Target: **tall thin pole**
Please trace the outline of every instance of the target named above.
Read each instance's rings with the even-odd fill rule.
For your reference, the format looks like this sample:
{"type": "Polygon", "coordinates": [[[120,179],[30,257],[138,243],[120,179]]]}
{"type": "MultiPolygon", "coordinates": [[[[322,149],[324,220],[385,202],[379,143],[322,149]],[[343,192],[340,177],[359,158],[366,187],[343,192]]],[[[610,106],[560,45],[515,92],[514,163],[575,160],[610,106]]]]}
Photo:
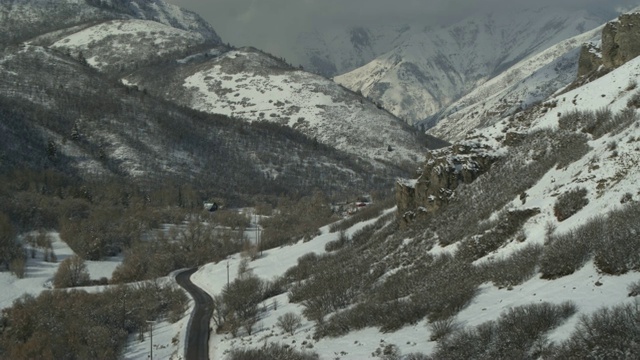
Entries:
{"type": "Polygon", "coordinates": [[[227,261],[227,267],[226,265],[227,269],[227,288],[229,288],[229,268],[230,264],[229,266],[229,261],[227,261]]]}
{"type": "Polygon", "coordinates": [[[153,327],[154,321],[146,320],[146,321],[150,326],[150,360],[154,359],[153,358],[153,327]]]}

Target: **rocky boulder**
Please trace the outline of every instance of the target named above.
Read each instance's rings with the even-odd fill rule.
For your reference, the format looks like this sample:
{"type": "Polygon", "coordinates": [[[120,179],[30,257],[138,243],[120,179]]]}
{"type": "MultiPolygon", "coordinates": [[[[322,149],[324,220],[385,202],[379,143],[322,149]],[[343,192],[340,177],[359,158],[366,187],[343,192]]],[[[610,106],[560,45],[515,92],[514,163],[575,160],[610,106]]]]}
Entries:
{"type": "Polygon", "coordinates": [[[618,19],[617,19],[606,24],[602,31],[601,43],[597,44],[593,43],[585,44],[582,49],[579,61],[578,76],[592,78],[596,75],[600,74],[600,76],[624,64],[630,60],[640,55],[640,13],[622,14],[618,19]]]}
{"type": "Polygon", "coordinates": [[[396,184],[396,196],[398,207],[398,214],[406,223],[419,216],[432,214],[448,203],[459,184],[470,183],[482,174],[488,171],[497,158],[490,147],[476,143],[474,144],[459,144],[427,153],[426,161],[417,179],[410,180],[404,179],[398,180],[396,184]]]}

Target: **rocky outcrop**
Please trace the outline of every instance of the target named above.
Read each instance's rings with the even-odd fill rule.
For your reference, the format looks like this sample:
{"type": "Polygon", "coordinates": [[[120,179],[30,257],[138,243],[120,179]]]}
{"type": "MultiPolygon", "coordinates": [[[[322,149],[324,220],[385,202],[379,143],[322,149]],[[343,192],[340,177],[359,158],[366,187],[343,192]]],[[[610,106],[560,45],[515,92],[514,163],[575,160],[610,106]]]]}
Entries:
{"type": "Polygon", "coordinates": [[[490,147],[478,144],[457,144],[449,147],[428,153],[427,158],[418,178],[413,180],[402,179],[396,182],[396,198],[398,206],[398,214],[404,222],[409,222],[417,217],[432,214],[448,203],[459,184],[470,183],[482,174],[488,171],[497,158],[490,147]]]}
{"type": "Polygon", "coordinates": [[[633,13],[631,14],[623,14],[617,20],[607,23],[602,30],[601,44],[596,44],[590,43],[583,46],[579,61],[578,77],[593,77],[593,75],[599,73],[603,74],[621,66],[630,60],[640,55],[640,13],[633,13]]]}

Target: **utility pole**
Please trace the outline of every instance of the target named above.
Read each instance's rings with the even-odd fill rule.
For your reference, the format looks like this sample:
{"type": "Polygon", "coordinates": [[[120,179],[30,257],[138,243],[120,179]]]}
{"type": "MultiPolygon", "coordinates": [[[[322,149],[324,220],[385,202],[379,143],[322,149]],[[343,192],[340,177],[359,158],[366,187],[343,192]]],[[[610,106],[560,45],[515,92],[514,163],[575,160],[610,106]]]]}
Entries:
{"type": "Polygon", "coordinates": [[[153,327],[154,321],[151,321],[147,320],[146,322],[150,324],[150,360],[153,360],[153,327]]]}
{"type": "Polygon", "coordinates": [[[227,266],[226,264],[227,270],[227,290],[229,287],[229,282],[230,284],[229,277],[229,261],[227,261],[227,266]]]}

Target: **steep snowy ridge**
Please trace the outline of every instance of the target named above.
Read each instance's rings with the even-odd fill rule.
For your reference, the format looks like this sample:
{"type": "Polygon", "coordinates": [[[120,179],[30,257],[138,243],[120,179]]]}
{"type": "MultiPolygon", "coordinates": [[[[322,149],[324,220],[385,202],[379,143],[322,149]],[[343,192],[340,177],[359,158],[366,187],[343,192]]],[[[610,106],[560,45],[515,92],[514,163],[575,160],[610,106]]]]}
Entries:
{"type": "Polygon", "coordinates": [[[52,47],[78,56],[81,54],[91,66],[101,70],[115,70],[122,71],[132,67],[142,65],[168,55],[181,55],[189,49],[206,43],[206,39],[200,33],[187,31],[168,26],[154,21],[144,20],[112,20],[87,28],[63,38],[54,43],[52,47]]]}
{"type": "Polygon", "coordinates": [[[251,121],[266,120],[290,126],[323,143],[370,160],[380,160],[398,163],[406,161],[420,161],[423,150],[419,145],[416,132],[393,116],[379,109],[371,103],[344,89],[327,79],[307,72],[293,69],[268,67],[263,65],[271,60],[267,55],[252,49],[242,49],[226,53],[189,71],[190,75],[184,79],[181,91],[191,94],[186,106],[212,113],[219,113],[251,121]]]}
{"type": "Polygon", "coordinates": [[[0,5],[0,30],[9,36],[3,38],[0,43],[11,44],[27,40],[40,35],[72,26],[108,20],[123,19],[134,19],[155,21],[174,28],[198,33],[212,44],[219,44],[221,40],[212,27],[196,14],[161,0],[133,0],[129,1],[115,0],[63,0],[59,1],[39,0],[28,0],[26,1],[3,1],[0,5]]]}
{"type": "MultiPolygon", "coordinates": [[[[385,163],[403,166],[421,161],[426,148],[426,138],[416,130],[362,97],[321,76],[293,68],[280,60],[253,48],[230,50],[223,46],[193,54],[169,63],[165,62],[126,74],[122,81],[181,105],[214,114],[222,114],[236,118],[240,121],[268,121],[291,127],[321,143],[360,157],[374,164],[385,163]]],[[[108,42],[101,44],[102,48],[115,48],[108,42]]],[[[110,42],[119,43],[118,37],[110,36],[110,42]]],[[[121,61],[116,56],[111,61],[121,61]]],[[[113,67],[113,63],[105,65],[113,67]]]]}
{"type": "Polygon", "coordinates": [[[570,84],[576,79],[579,55],[582,44],[589,41],[598,41],[603,27],[601,26],[561,42],[534,56],[518,63],[502,73],[477,87],[468,94],[442,110],[434,117],[434,121],[438,120],[434,127],[430,129],[429,133],[451,141],[458,141],[464,138],[467,132],[478,127],[487,126],[494,122],[543,100],[558,90],[570,84]]]}
{"type": "Polygon", "coordinates": [[[577,12],[560,12],[546,8],[536,10],[514,11],[507,16],[477,15],[450,26],[428,31],[413,31],[390,51],[380,56],[372,63],[348,73],[335,77],[336,81],[355,91],[360,91],[398,116],[413,123],[427,119],[483,83],[500,74],[515,64],[536,54],[562,41],[601,25],[609,14],[593,15],[585,11],[577,12]]]}

